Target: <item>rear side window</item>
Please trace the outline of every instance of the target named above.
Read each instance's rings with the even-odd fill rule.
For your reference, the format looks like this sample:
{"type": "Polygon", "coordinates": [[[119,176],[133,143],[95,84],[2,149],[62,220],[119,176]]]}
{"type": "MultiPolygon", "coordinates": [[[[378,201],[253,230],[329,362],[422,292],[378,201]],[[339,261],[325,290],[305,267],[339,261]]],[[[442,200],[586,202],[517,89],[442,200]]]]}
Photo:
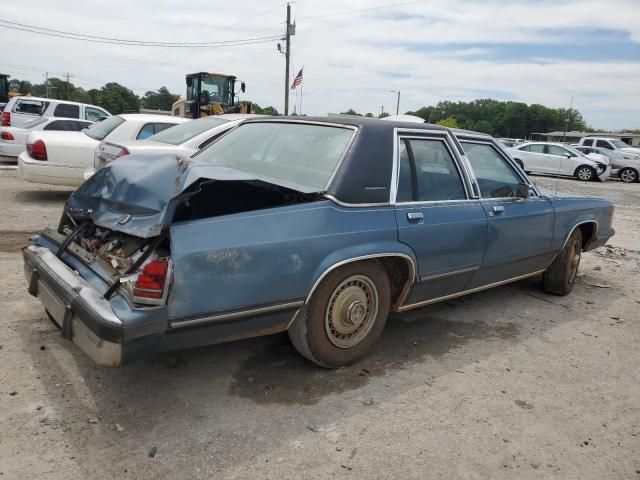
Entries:
{"type": "Polygon", "coordinates": [[[61,103],[56,106],[52,116],[56,117],[77,118],[81,117],[80,116],[80,106],[78,105],[61,103]]]}
{"type": "Polygon", "coordinates": [[[609,149],[613,149],[609,142],[608,142],[604,140],[597,140],[596,145],[598,147],[609,149]]]}
{"type": "Polygon", "coordinates": [[[583,141],[583,145],[588,146],[592,146],[593,144],[593,140],[591,139],[587,139],[583,141]]]}
{"type": "Polygon", "coordinates": [[[36,100],[21,99],[16,102],[16,106],[14,108],[14,113],[21,113],[33,115],[42,115],[48,106],[48,102],[36,100]]]}
{"type": "Polygon", "coordinates": [[[545,145],[539,144],[531,144],[533,145],[529,145],[529,151],[533,153],[540,153],[540,154],[544,153],[545,145]]]}
{"type": "Polygon", "coordinates": [[[414,201],[436,201],[466,199],[466,195],[460,174],[452,157],[443,141],[427,139],[405,139],[400,141],[399,172],[397,201],[401,202],[414,201]]]}
{"type": "Polygon", "coordinates": [[[169,128],[175,125],[170,123],[146,123],[141,129],[135,139],[145,139],[153,135],[169,128]]]}
{"type": "Polygon", "coordinates": [[[515,197],[518,185],[523,182],[505,158],[500,155],[493,147],[487,144],[479,144],[467,142],[461,142],[475,174],[483,198],[494,198],[515,197]]]}
{"type": "Polygon", "coordinates": [[[45,126],[43,130],[71,131],[80,131],[92,124],[85,122],[69,120],[55,120],[45,126]]]}

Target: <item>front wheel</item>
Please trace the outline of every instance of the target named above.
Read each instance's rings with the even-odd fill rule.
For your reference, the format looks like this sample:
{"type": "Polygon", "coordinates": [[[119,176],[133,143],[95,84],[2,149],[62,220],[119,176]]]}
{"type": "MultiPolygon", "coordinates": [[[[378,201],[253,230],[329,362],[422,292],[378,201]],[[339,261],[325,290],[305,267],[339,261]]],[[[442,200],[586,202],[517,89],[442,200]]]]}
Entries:
{"type": "Polygon", "coordinates": [[[569,294],[574,287],[581,258],[582,246],[582,234],[580,228],[576,228],[562,250],[543,274],[543,289],[549,293],[563,296],[569,294]]]}
{"type": "Polygon", "coordinates": [[[639,176],[638,171],[634,169],[630,168],[624,168],[620,171],[619,175],[620,179],[625,183],[633,183],[638,182],[639,176]]]}
{"type": "Polygon", "coordinates": [[[367,354],[372,346],[380,336],[385,326],[390,306],[390,287],[386,269],[377,261],[368,261],[349,264],[328,274],[315,291],[307,304],[301,310],[288,332],[294,346],[302,356],[323,367],[336,368],[352,364],[367,354]]]}
{"type": "Polygon", "coordinates": [[[595,179],[596,174],[595,170],[591,167],[586,165],[582,165],[575,170],[575,175],[578,180],[585,181],[591,181],[595,179]]]}

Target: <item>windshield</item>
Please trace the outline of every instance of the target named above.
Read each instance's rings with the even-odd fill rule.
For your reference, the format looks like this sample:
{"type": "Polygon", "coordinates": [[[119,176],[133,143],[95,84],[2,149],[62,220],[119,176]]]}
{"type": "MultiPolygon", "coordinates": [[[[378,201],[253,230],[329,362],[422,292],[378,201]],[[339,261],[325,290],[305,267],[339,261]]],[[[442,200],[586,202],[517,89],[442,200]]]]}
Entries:
{"type": "Polygon", "coordinates": [[[174,126],[147,138],[149,140],[174,145],[180,145],[200,134],[206,131],[229,122],[227,120],[209,116],[194,120],[174,126]]]}
{"type": "Polygon", "coordinates": [[[624,142],[620,140],[614,139],[611,140],[609,140],[611,144],[613,144],[616,148],[620,149],[621,148],[627,148],[630,146],[624,142]]]}
{"type": "Polygon", "coordinates": [[[597,148],[599,149],[594,149],[596,153],[598,153],[606,156],[612,159],[614,159],[621,160],[625,158],[623,154],[615,150],[606,149],[602,148],[603,149],[597,148]]]}
{"type": "Polygon", "coordinates": [[[291,184],[308,187],[323,192],[355,132],[349,128],[300,123],[270,122],[244,124],[226,134],[210,146],[194,157],[195,161],[223,167],[227,167],[276,180],[276,184],[291,184]]]}
{"type": "Polygon", "coordinates": [[[111,116],[97,123],[92,124],[84,133],[93,139],[101,141],[108,135],[117,127],[126,121],[121,116],[111,116]]]}

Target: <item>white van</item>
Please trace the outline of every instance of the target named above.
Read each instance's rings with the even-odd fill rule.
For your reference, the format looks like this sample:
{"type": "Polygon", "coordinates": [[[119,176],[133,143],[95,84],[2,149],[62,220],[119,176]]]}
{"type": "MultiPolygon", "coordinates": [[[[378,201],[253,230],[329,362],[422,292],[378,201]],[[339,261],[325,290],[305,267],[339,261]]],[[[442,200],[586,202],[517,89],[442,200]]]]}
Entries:
{"type": "Polygon", "coordinates": [[[32,120],[39,117],[59,117],[79,119],[95,122],[112,115],[102,108],[92,105],[69,101],[37,97],[25,96],[18,96],[9,100],[2,113],[2,126],[7,127],[20,127],[32,120]]]}

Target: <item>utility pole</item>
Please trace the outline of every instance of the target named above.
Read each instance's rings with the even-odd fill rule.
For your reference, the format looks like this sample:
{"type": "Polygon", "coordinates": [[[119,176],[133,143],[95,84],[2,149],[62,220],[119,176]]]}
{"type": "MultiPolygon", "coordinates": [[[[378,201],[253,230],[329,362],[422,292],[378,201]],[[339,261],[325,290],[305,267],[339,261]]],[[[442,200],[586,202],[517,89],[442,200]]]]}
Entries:
{"type": "Polygon", "coordinates": [[[571,99],[569,109],[566,116],[565,126],[561,142],[564,142],[567,131],[569,124],[572,107],[574,98],[572,95],[571,99]]]}
{"type": "Polygon", "coordinates": [[[70,98],[70,79],[72,76],[68,71],[65,75],[66,79],[66,84],[67,82],[66,89],[66,99],[69,100],[70,98]]]}
{"type": "Polygon", "coordinates": [[[287,2],[286,30],[285,41],[286,48],[285,53],[285,73],[284,92],[285,96],[284,113],[286,115],[288,115],[289,107],[289,91],[290,87],[289,83],[290,77],[289,73],[290,69],[290,39],[291,35],[295,35],[295,24],[291,25],[291,6],[287,2]]]}
{"type": "Polygon", "coordinates": [[[396,111],[396,115],[399,115],[400,96],[400,91],[398,91],[390,90],[389,92],[398,94],[397,95],[396,111]]]}
{"type": "Polygon", "coordinates": [[[380,118],[382,118],[384,114],[384,106],[381,106],[381,111],[380,118]]]}

